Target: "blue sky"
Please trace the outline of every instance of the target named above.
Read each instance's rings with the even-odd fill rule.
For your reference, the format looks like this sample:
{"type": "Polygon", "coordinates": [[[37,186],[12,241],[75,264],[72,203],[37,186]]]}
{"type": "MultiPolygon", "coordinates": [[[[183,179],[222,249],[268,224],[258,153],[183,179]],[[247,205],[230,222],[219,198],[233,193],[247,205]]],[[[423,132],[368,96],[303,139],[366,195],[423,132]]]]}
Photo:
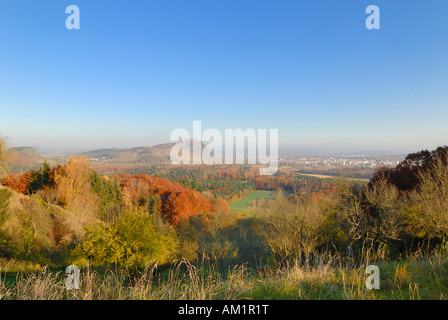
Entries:
{"type": "Polygon", "coordinates": [[[448,1],[310,0],[187,0],[44,1],[0,0],[0,134],[7,137],[11,145],[39,145],[51,148],[74,148],[83,149],[150,145],[169,141],[170,132],[178,127],[192,130],[193,120],[201,120],[203,128],[233,129],[262,128],[279,130],[280,151],[293,152],[302,150],[337,151],[405,152],[431,148],[448,143],[448,24],[446,20],[448,1]],[[380,30],[367,30],[365,7],[375,3],[380,9],[380,30]],[[80,7],[80,30],[67,30],[65,8],[72,4],[80,7]]]}

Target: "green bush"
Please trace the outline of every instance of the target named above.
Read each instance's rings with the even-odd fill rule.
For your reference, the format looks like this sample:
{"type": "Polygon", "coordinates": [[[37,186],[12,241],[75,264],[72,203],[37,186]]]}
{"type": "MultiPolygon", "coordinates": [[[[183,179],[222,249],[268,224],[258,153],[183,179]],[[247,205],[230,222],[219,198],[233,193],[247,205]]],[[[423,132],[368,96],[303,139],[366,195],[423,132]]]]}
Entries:
{"type": "Polygon", "coordinates": [[[81,254],[90,261],[91,265],[96,266],[101,266],[114,265],[127,268],[144,268],[156,263],[161,264],[169,263],[175,258],[179,248],[179,241],[175,232],[172,228],[163,222],[160,217],[140,208],[135,209],[123,212],[118,221],[110,226],[103,226],[92,228],[88,231],[86,239],[78,248],[81,254]]]}

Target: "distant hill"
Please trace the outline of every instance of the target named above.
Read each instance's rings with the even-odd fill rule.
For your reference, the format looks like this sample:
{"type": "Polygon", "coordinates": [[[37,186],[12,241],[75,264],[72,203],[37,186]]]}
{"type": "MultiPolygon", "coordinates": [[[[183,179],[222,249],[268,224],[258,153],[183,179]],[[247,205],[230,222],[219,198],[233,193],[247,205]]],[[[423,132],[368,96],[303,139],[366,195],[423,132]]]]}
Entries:
{"type": "Polygon", "coordinates": [[[7,165],[10,172],[15,172],[26,171],[40,168],[41,164],[47,159],[41,154],[40,154],[38,150],[32,147],[15,147],[9,149],[7,153],[7,165]]]}
{"type": "MultiPolygon", "coordinates": [[[[53,165],[65,163],[70,155],[80,155],[84,157],[89,158],[94,169],[101,173],[113,173],[122,172],[127,169],[138,167],[144,167],[154,165],[171,164],[170,154],[175,143],[167,143],[151,146],[146,146],[131,148],[110,148],[79,152],[68,152],[56,151],[52,154],[51,149],[40,147],[15,147],[8,150],[9,155],[8,160],[8,172],[17,173],[24,171],[39,169],[45,160],[51,165],[53,165]]],[[[190,162],[193,158],[200,159],[200,155],[193,154],[192,152],[189,157],[182,158],[183,161],[190,162]]],[[[203,143],[201,148],[206,148],[203,143]]],[[[182,142],[189,142],[186,139],[182,142]]]]}
{"type": "Polygon", "coordinates": [[[93,162],[109,163],[132,164],[156,164],[165,163],[169,160],[171,148],[173,147],[174,143],[169,143],[146,147],[140,147],[125,149],[121,149],[115,148],[94,150],[82,153],[79,155],[89,158],[93,162]]]}
{"type": "MultiPolygon", "coordinates": [[[[138,165],[143,165],[166,164],[171,163],[170,154],[175,143],[166,143],[152,146],[123,149],[115,148],[94,150],[86,152],[80,153],[80,155],[89,158],[93,163],[104,164],[138,165]]],[[[188,162],[195,158],[199,158],[200,160],[201,154],[198,155],[191,152],[189,157],[187,157],[180,159],[188,162]]],[[[206,148],[205,144],[202,142],[202,149],[206,148]]],[[[183,142],[188,142],[188,140],[183,140],[183,142]]],[[[187,148],[188,144],[183,146],[187,148]]]]}
{"type": "Polygon", "coordinates": [[[88,151],[90,149],[83,149],[63,148],[52,148],[44,147],[39,145],[35,145],[31,148],[36,148],[39,153],[49,155],[52,157],[59,156],[63,156],[76,155],[80,153],[88,151]]]}

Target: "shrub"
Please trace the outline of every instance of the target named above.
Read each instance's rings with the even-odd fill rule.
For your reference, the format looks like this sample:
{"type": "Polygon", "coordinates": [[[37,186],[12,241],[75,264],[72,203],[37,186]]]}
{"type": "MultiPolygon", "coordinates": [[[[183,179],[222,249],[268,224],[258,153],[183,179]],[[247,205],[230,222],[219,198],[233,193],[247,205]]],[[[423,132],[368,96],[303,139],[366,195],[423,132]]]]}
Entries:
{"type": "Polygon", "coordinates": [[[256,225],[257,231],[270,249],[275,259],[279,262],[300,258],[304,255],[309,255],[322,241],[320,231],[324,223],[324,216],[322,211],[318,204],[309,196],[295,197],[286,197],[282,193],[278,193],[273,199],[267,202],[263,200],[258,203],[255,208],[256,225]]]}
{"type": "Polygon", "coordinates": [[[125,211],[115,224],[108,226],[101,226],[89,229],[86,239],[79,248],[80,252],[89,260],[93,266],[116,265],[121,267],[136,268],[140,268],[157,263],[162,264],[167,263],[174,259],[179,250],[179,241],[173,229],[162,221],[157,215],[151,214],[140,208],[136,208],[131,210],[125,211]]]}
{"type": "Polygon", "coordinates": [[[419,192],[413,192],[414,199],[421,205],[421,214],[417,220],[421,230],[430,238],[448,238],[448,165],[447,161],[448,157],[448,151],[446,153],[437,157],[433,164],[430,165],[428,169],[419,173],[419,192]]]}
{"type": "Polygon", "coordinates": [[[0,256],[7,256],[11,255],[11,249],[9,243],[9,241],[5,234],[5,231],[3,227],[4,223],[6,222],[9,217],[10,214],[8,209],[9,199],[11,195],[10,191],[9,190],[5,188],[6,189],[0,189],[0,256]]]}
{"type": "Polygon", "coordinates": [[[403,228],[404,221],[401,206],[403,202],[399,196],[399,192],[397,188],[389,183],[386,179],[379,179],[366,188],[363,194],[365,198],[367,208],[366,209],[367,219],[366,232],[364,240],[369,241],[373,244],[390,244],[391,241],[400,239],[403,228]]]}

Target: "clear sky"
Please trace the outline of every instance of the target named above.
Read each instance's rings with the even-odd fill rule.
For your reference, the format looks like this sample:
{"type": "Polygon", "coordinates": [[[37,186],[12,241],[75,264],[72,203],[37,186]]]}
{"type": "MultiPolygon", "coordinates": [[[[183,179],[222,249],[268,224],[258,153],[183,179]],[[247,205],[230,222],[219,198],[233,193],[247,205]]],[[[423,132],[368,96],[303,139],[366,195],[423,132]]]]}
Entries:
{"type": "Polygon", "coordinates": [[[193,120],[201,120],[203,128],[233,129],[262,128],[279,130],[280,151],[319,150],[408,152],[448,144],[448,1],[312,0],[110,0],[58,0],[44,1],[0,0],[0,135],[7,136],[11,145],[44,146],[50,148],[76,148],[83,149],[149,145],[168,142],[171,131],[177,128],[192,130],[193,120]],[[72,3],[80,8],[80,30],[67,30],[65,8],[72,3]],[[371,4],[380,7],[380,30],[367,30],[365,8],[371,4]]]}

